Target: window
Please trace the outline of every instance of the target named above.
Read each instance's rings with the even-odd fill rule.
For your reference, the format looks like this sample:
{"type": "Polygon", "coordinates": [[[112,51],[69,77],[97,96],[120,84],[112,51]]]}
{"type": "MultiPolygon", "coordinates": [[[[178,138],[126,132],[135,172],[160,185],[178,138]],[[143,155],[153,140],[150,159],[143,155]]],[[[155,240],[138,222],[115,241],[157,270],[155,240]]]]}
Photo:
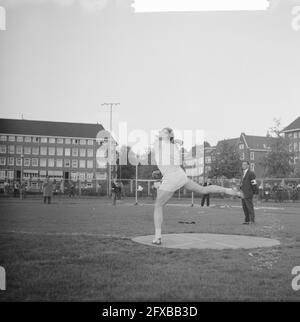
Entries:
{"type": "Polygon", "coordinates": [[[254,160],[255,154],[254,156],[254,152],[250,152],[250,159],[253,160],[254,160]]]}
{"type": "Polygon", "coordinates": [[[93,149],[87,149],[87,156],[89,157],[93,157],[93,149]]]}
{"type": "Polygon", "coordinates": [[[79,165],[80,168],[85,168],[86,166],[86,161],[84,160],[80,160],[79,165]]]}
{"type": "Polygon", "coordinates": [[[49,143],[51,144],[55,144],[56,142],[55,138],[49,138],[49,143]]]}
{"type": "Polygon", "coordinates": [[[55,148],[53,147],[49,147],[48,152],[50,153],[48,154],[52,156],[55,155],[55,148]]]}
{"type": "Polygon", "coordinates": [[[86,155],[86,149],[80,149],[80,157],[85,157],[86,155]]]}
{"type": "Polygon", "coordinates": [[[40,149],[40,154],[43,155],[47,155],[47,147],[46,146],[42,146],[40,149]]]}
{"type": "Polygon", "coordinates": [[[64,143],[64,139],[62,138],[57,138],[57,144],[63,144],[64,143]]]}
{"type": "Polygon", "coordinates": [[[24,149],[24,154],[31,154],[31,147],[29,147],[25,146],[24,149]]]}
{"type": "Polygon", "coordinates": [[[48,167],[54,167],[54,159],[48,159],[48,167]]]}
{"type": "Polygon", "coordinates": [[[63,160],[61,159],[57,159],[56,162],[56,167],[63,167],[63,160]]]}
{"type": "Polygon", "coordinates": [[[298,143],[296,142],[294,142],[294,151],[297,152],[298,150],[298,143]]]}
{"type": "Polygon", "coordinates": [[[32,140],[33,143],[39,143],[39,138],[37,137],[33,137],[32,140]]]}
{"type": "Polygon", "coordinates": [[[299,136],[297,134],[299,133],[295,132],[294,133],[294,139],[295,139],[299,136]]]}
{"type": "Polygon", "coordinates": [[[72,168],[78,168],[78,160],[72,160],[72,168]]]}
{"type": "Polygon", "coordinates": [[[292,152],[293,147],[292,144],[289,144],[289,152],[292,152]]]}
{"type": "Polygon", "coordinates": [[[46,167],[47,165],[47,159],[43,158],[41,158],[40,161],[40,167],[46,167]]]}
{"type": "Polygon", "coordinates": [[[245,155],[243,151],[240,156],[240,160],[244,160],[245,159],[245,155]]]}
{"type": "Polygon", "coordinates": [[[93,161],[92,160],[88,160],[87,163],[87,168],[89,168],[89,169],[93,168],[93,161]]]}
{"type": "Polygon", "coordinates": [[[8,160],[8,165],[10,166],[14,166],[14,158],[13,157],[9,157],[8,160]]]}
{"type": "Polygon", "coordinates": [[[30,159],[29,158],[25,158],[24,161],[24,166],[30,166],[30,159]]]}
{"type": "Polygon", "coordinates": [[[13,170],[9,170],[8,172],[7,170],[8,179],[14,179],[14,171],[13,170]]]}
{"type": "Polygon", "coordinates": [[[92,173],[87,173],[87,175],[86,178],[87,176],[87,181],[92,182],[93,178],[93,173],[91,172],[92,173]]]}
{"type": "Polygon", "coordinates": [[[72,144],[78,144],[79,142],[79,140],[77,139],[72,139],[72,144]]]}
{"type": "Polygon", "coordinates": [[[15,136],[9,136],[8,139],[8,141],[13,142],[15,141],[15,136]]]}
{"type": "Polygon", "coordinates": [[[5,179],[6,175],[5,177],[5,170],[0,170],[0,179],[5,179]]]}
{"type": "Polygon", "coordinates": [[[85,173],[84,172],[80,172],[79,174],[78,172],[78,179],[81,181],[85,181],[85,173]]]}
{"type": "Polygon", "coordinates": [[[243,150],[244,148],[244,144],[240,144],[239,147],[240,150],[243,150]]]}
{"type": "Polygon", "coordinates": [[[33,167],[37,167],[38,165],[38,158],[32,158],[32,165],[33,167]]]}
{"type": "Polygon", "coordinates": [[[0,137],[0,141],[7,141],[7,136],[5,135],[1,135],[0,137]]]}
{"type": "Polygon", "coordinates": [[[80,145],[86,145],[86,140],[84,139],[80,139],[80,145]]]}
{"type": "Polygon", "coordinates": [[[254,171],[255,167],[255,164],[253,163],[251,163],[250,166],[251,171],[254,171]]]}
{"type": "Polygon", "coordinates": [[[48,142],[47,137],[42,137],[41,139],[41,143],[47,143],[48,142]]]}
{"type": "Polygon", "coordinates": [[[70,160],[69,159],[65,159],[64,162],[64,167],[70,167],[70,160]]]}
{"type": "Polygon", "coordinates": [[[91,139],[90,138],[87,142],[88,145],[93,145],[93,140],[91,139]]]}
{"type": "Polygon", "coordinates": [[[293,133],[289,133],[289,138],[292,138],[293,137],[293,133]]]}
{"type": "Polygon", "coordinates": [[[71,144],[71,139],[70,138],[66,138],[65,140],[65,144],[71,144]]]}
{"type": "Polygon", "coordinates": [[[37,155],[39,154],[39,147],[32,147],[32,154],[37,155]]]}
{"type": "Polygon", "coordinates": [[[65,156],[70,156],[70,148],[65,148],[65,156]]]}
{"type": "Polygon", "coordinates": [[[72,148],[72,156],[73,156],[77,157],[78,155],[78,148],[72,148]]]}
{"type": "Polygon", "coordinates": [[[78,179],[78,177],[77,172],[72,172],[71,175],[71,180],[73,181],[77,181],[78,179]]]}
{"type": "Polygon", "coordinates": [[[57,156],[62,156],[63,154],[63,148],[57,148],[56,151],[57,156]]]}
{"type": "Polygon", "coordinates": [[[6,145],[0,145],[0,153],[6,153],[7,150],[6,145]]]}
{"type": "Polygon", "coordinates": [[[22,160],[21,162],[22,159],[21,158],[17,158],[16,161],[16,166],[21,166],[22,164],[22,160]]]}
{"type": "Polygon", "coordinates": [[[30,136],[26,136],[25,138],[25,142],[30,143],[31,141],[31,137],[30,136]]]}
{"type": "Polygon", "coordinates": [[[17,138],[17,142],[23,142],[23,137],[22,136],[18,136],[17,138]]]}

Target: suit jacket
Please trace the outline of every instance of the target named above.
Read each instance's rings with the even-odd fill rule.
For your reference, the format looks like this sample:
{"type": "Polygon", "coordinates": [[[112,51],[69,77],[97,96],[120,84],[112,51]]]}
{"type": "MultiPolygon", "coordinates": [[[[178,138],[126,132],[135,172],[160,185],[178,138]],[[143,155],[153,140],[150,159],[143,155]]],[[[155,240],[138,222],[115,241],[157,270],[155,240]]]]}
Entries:
{"type": "Polygon", "coordinates": [[[241,180],[241,184],[240,187],[242,191],[244,194],[245,198],[253,198],[253,195],[257,187],[257,185],[255,179],[255,173],[249,169],[248,170],[244,178],[242,176],[241,180]]]}

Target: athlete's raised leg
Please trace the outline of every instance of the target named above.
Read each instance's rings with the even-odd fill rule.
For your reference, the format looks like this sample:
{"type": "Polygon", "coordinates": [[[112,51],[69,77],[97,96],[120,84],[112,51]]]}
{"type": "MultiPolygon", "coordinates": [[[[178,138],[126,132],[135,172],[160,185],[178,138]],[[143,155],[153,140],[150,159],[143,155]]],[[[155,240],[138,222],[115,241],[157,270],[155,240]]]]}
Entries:
{"type": "Polygon", "coordinates": [[[243,196],[242,192],[230,188],[226,188],[219,186],[216,185],[202,186],[195,182],[189,179],[189,181],[183,186],[187,189],[195,192],[200,194],[219,193],[224,193],[232,196],[236,196],[242,198],[243,196]]]}

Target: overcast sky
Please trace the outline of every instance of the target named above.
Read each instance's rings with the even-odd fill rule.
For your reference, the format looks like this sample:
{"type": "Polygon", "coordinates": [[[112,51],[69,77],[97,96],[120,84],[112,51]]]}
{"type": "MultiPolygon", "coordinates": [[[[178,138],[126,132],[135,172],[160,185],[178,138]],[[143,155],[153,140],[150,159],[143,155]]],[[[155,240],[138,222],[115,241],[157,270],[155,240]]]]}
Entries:
{"type": "Polygon", "coordinates": [[[110,126],[108,109],[101,108],[101,103],[111,101],[122,103],[114,112],[114,129],[116,133],[120,121],[127,121],[129,129],[144,129],[148,131],[168,126],[182,130],[204,129],[207,141],[214,145],[220,139],[238,137],[242,131],[254,135],[265,135],[274,118],[281,118],[283,124],[287,125],[300,115],[300,31],[292,29],[292,9],[299,1],[286,0],[266,11],[132,13],[129,0],[46,0],[42,1],[24,0],[0,0],[0,4],[7,9],[7,31],[0,31],[0,118],[21,118],[42,120],[101,123],[106,127],[110,126]]]}

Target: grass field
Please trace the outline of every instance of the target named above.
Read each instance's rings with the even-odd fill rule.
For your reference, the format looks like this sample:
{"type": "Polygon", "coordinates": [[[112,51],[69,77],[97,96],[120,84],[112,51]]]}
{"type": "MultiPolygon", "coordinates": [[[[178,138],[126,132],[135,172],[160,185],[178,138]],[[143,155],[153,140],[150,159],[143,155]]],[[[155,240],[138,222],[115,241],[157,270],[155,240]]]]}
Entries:
{"type": "Polygon", "coordinates": [[[119,202],[114,208],[107,199],[91,199],[56,199],[52,205],[43,205],[40,200],[25,200],[1,199],[0,204],[0,265],[6,269],[7,279],[7,291],[0,291],[0,301],[213,301],[217,300],[226,301],[240,300],[245,301],[275,301],[300,301],[300,292],[293,291],[291,284],[293,278],[291,271],[294,266],[300,266],[300,204],[258,204],[256,211],[257,224],[253,226],[241,225],[243,217],[239,201],[211,201],[215,205],[210,208],[190,207],[188,200],[180,202],[174,199],[165,209],[164,233],[201,232],[250,235],[275,238],[281,241],[281,245],[276,247],[247,250],[181,250],[147,246],[133,242],[130,238],[140,235],[148,235],[153,233],[153,208],[152,201],[146,200],[136,207],[130,199],[119,202]],[[178,221],[195,221],[195,224],[183,224],[178,221]]]}

